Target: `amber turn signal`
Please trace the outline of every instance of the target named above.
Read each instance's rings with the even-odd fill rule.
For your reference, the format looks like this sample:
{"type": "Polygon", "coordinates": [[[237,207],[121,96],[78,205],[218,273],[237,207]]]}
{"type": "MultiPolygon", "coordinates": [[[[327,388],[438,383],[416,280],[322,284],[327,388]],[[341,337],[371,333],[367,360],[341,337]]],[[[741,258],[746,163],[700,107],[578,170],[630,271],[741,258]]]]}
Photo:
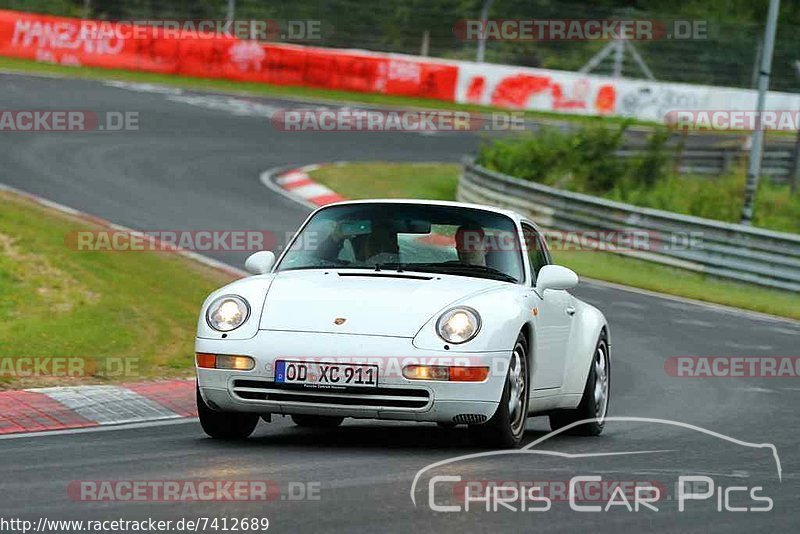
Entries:
{"type": "Polygon", "coordinates": [[[246,371],[254,369],[255,365],[255,360],[249,356],[231,355],[220,355],[204,353],[196,353],[196,360],[198,368],[220,369],[246,371]]]}
{"type": "Polygon", "coordinates": [[[412,365],[409,365],[403,368],[403,376],[408,379],[415,380],[430,380],[464,382],[482,382],[489,376],[489,367],[471,367],[412,365]]]}

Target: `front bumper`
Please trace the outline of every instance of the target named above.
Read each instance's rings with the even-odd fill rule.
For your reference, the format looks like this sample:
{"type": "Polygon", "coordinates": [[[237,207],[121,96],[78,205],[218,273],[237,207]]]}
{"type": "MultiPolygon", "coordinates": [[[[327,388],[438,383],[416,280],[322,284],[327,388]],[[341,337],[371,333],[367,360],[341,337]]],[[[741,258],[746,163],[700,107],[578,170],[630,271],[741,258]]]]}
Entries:
{"type": "Polygon", "coordinates": [[[285,414],[312,414],[361,418],[445,422],[483,422],[494,414],[502,394],[510,352],[462,353],[455,351],[422,351],[414,347],[411,339],[376,336],[291,332],[262,330],[248,340],[196,339],[196,352],[219,354],[247,355],[255,359],[256,365],[252,371],[197,369],[198,384],[202,396],[211,407],[222,411],[285,414]],[[378,388],[350,388],[346,390],[322,390],[311,388],[290,388],[274,382],[275,363],[277,359],[323,362],[376,364],[378,368],[378,388]],[[490,366],[489,378],[482,382],[459,382],[408,380],[402,376],[402,368],[409,364],[490,366]]]}

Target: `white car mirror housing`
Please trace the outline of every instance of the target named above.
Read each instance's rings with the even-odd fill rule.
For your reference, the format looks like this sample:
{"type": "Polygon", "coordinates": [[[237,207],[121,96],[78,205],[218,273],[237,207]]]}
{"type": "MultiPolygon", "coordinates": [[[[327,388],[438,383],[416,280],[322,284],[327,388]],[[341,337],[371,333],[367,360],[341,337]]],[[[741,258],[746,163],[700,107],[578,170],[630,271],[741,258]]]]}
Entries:
{"type": "Polygon", "coordinates": [[[250,272],[254,274],[264,274],[269,273],[275,263],[276,258],[274,253],[270,251],[259,251],[248,257],[245,263],[245,268],[250,272]]]}
{"type": "Polygon", "coordinates": [[[556,265],[546,265],[539,270],[535,289],[539,296],[543,298],[545,290],[551,289],[554,290],[565,290],[573,288],[577,286],[579,281],[578,275],[572,270],[562,266],[556,265]]]}

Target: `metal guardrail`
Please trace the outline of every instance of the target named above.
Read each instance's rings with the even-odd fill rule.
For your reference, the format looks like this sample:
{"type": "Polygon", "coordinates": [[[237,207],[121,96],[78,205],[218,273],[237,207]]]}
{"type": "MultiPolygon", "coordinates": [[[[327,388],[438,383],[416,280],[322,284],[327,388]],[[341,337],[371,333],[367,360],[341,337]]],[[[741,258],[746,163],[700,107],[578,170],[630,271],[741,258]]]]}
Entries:
{"type": "Polygon", "coordinates": [[[655,262],[719,277],[785,290],[800,292],[800,235],[777,232],[634,206],[577,193],[569,192],[488,170],[478,165],[471,159],[465,159],[463,172],[457,191],[457,200],[508,208],[526,214],[544,228],[562,231],[562,236],[577,235],[588,232],[598,235],[598,248],[655,262]],[[649,246],[623,249],[613,246],[604,247],[601,241],[614,232],[645,232],[654,237],[649,246]]]}
{"type": "MultiPolygon", "coordinates": [[[[681,174],[721,175],[735,170],[737,166],[746,167],[750,155],[747,151],[736,148],[721,148],[710,147],[706,148],[686,148],[673,156],[674,168],[681,174]]],[[[761,175],[770,177],[774,183],[785,183],[793,178],[794,170],[793,152],[790,147],[783,148],[778,147],[765,149],[762,159],[761,175]]],[[[619,156],[625,158],[639,157],[643,151],[628,147],[624,147],[615,153],[619,156]]]]}

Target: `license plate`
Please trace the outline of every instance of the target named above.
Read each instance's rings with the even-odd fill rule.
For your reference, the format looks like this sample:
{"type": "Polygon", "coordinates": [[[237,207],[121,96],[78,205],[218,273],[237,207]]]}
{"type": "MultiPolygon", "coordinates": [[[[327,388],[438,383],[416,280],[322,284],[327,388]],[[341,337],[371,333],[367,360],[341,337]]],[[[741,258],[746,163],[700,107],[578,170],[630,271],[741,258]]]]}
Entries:
{"type": "Polygon", "coordinates": [[[308,387],[335,389],[349,387],[377,387],[378,366],[365,364],[345,364],[331,363],[301,362],[277,360],[275,371],[275,383],[301,385],[308,387]]]}

